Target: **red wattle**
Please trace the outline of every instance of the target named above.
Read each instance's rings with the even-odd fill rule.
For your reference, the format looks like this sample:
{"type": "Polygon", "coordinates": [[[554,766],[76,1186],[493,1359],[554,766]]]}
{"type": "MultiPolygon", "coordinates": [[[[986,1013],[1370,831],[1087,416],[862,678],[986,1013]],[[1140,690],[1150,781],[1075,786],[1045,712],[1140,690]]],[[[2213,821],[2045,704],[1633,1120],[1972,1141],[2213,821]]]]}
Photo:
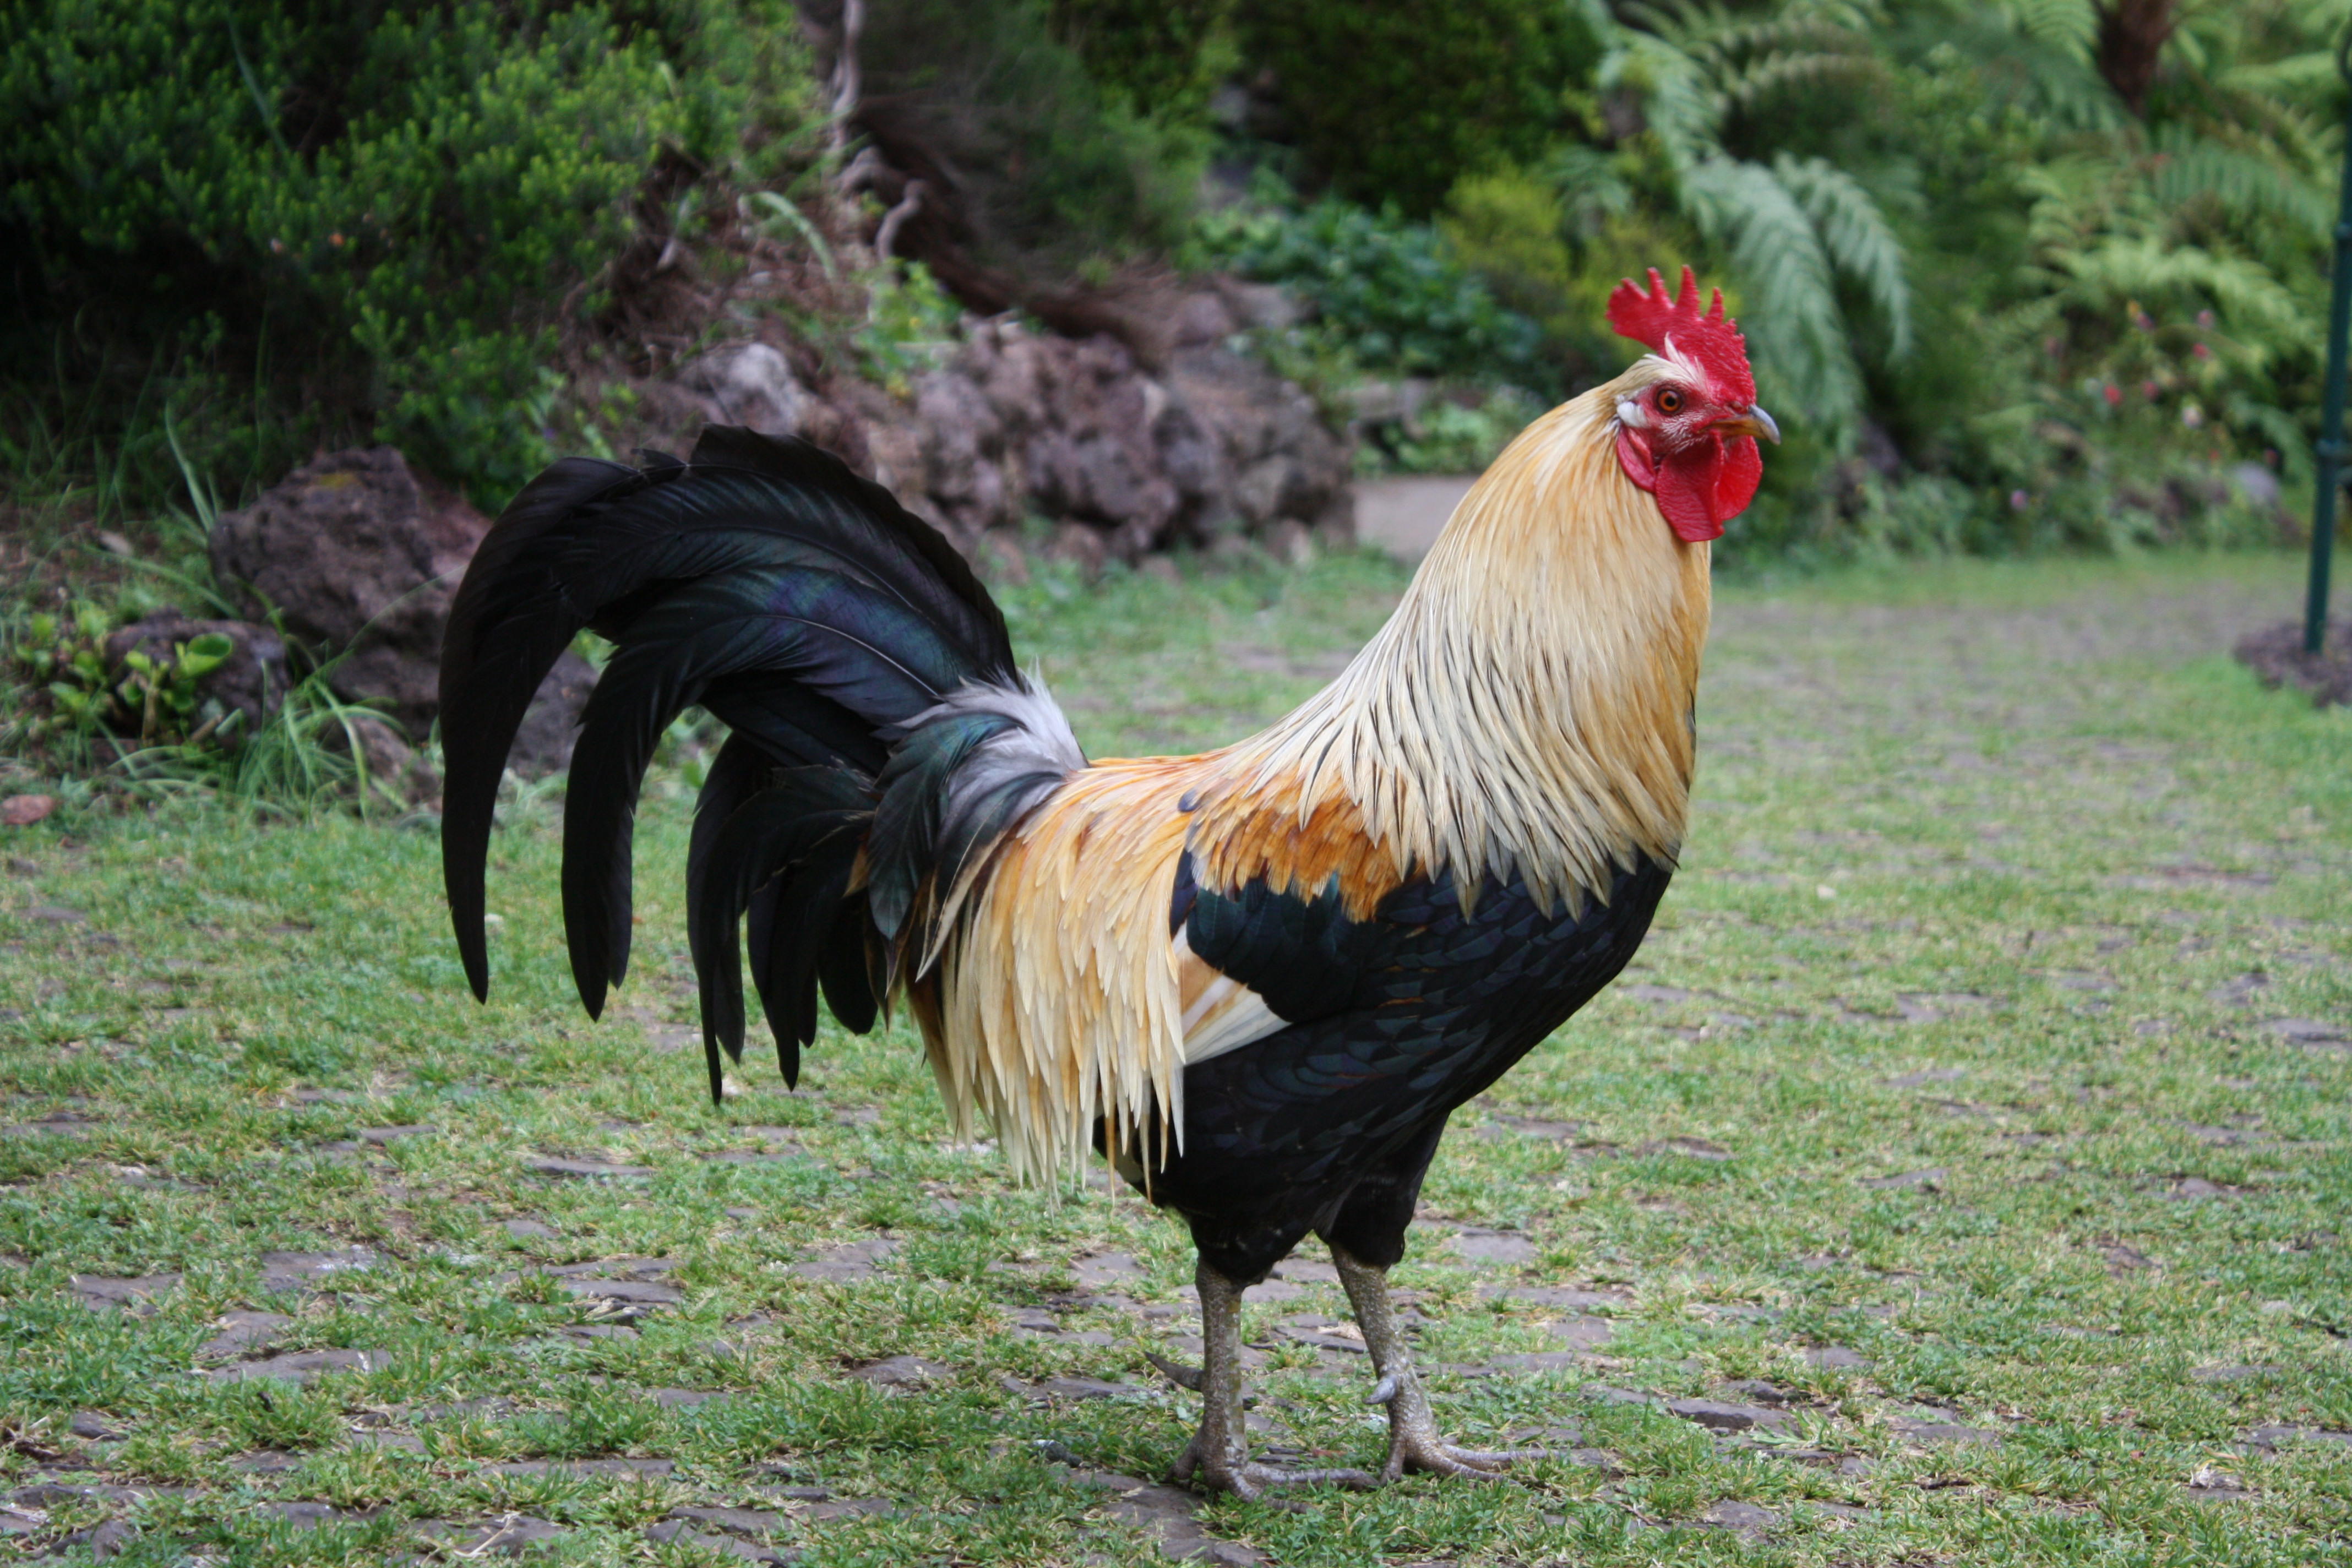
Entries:
{"type": "Polygon", "coordinates": [[[1762,479],[1762,464],[1758,442],[1753,437],[1738,436],[1728,441],[1716,491],[1715,517],[1724,522],[1741,512],[1752,499],[1762,479]]]}
{"type": "Polygon", "coordinates": [[[1762,465],[1755,439],[1741,435],[1727,441],[1714,437],[1690,451],[1675,454],[1659,468],[1655,492],[1662,510],[1678,537],[1692,543],[1719,538],[1727,522],[1747,507],[1760,481],[1762,465]]]}
{"type": "Polygon", "coordinates": [[[1702,451],[1678,456],[1662,468],[1654,493],[1662,512],[1677,537],[1687,542],[1702,542],[1719,537],[1723,531],[1723,521],[1715,514],[1714,506],[1721,461],[1717,453],[1702,451]]]}
{"type": "Polygon", "coordinates": [[[1760,481],[1762,467],[1759,447],[1752,437],[1736,437],[1727,443],[1719,437],[1706,437],[1696,448],[1670,455],[1664,464],[1655,463],[1644,442],[1630,427],[1620,427],[1615,446],[1622,469],[1635,486],[1654,495],[1668,523],[1679,538],[1692,543],[1720,538],[1726,523],[1747,507],[1760,481]]]}

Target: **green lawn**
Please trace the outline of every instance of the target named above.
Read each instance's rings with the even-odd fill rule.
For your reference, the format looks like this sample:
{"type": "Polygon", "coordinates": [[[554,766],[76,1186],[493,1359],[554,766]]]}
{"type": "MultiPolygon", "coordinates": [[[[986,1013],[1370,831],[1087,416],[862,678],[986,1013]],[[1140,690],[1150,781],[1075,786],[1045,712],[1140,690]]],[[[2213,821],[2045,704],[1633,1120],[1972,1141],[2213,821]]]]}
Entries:
{"type": "MultiPolygon", "coordinates": [[[[1134,1489],[1162,1476],[1197,1412],[1142,1357],[1192,1333],[1183,1234],[1124,1191],[1015,1192],[987,1151],[952,1147],[911,1036],[821,1041],[798,1095],[759,1070],[716,1112],[705,1100],[678,900],[689,790],[675,770],[656,779],[640,831],[640,957],[617,1016],[590,1026],[570,995],[557,918],[555,810],[522,800],[493,855],[493,1003],[467,997],[443,920],[430,825],[250,827],[194,808],[148,819],[65,816],[0,840],[0,1397],[5,1549],[37,1554],[78,1535],[131,1562],[236,1563],[457,1559],[505,1520],[508,1543],[564,1562],[726,1562],[771,1549],[813,1564],[1134,1563],[1161,1543],[1276,1563],[2269,1563],[2352,1562],[2352,719],[2257,689],[2222,650],[2299,602],[2291,560],[2243,557],[2023,567],[1929,565],[1725,591],[1702,701],[1703,773],[1687,863],[1633,973],[1455,1121],[1404,1267],[1442,1415],[1458,1437],[1543,1442],[1558,1455],[1493,1486],[1416,1479],[1380,1493],[1303,1492],[1299,1512],[1134,1489]]],[[[1239,735],[1318,686],[1378,623],[1403,579],[1378,562],[1339,559],[1298,574],[1017,595],[1013,626],[1097,753],[1193,748],[1239,735]]],[[[1375,1464],[1382,1435],[1328,1268],[1307,1257],[1253,1298],[1263,1447],[1375,1464]]]]}

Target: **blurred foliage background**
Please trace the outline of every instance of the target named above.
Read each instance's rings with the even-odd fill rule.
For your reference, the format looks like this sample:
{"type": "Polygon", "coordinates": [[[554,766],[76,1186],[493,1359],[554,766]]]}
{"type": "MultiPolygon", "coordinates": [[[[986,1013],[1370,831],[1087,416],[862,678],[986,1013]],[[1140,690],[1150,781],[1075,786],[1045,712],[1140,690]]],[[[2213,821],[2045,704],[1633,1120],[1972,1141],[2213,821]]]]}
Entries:
{"type": "MultiPolygon", "coordinates": [[[[1600,313],[1618,278],[1687,261],[1726,291],[1748,336],[1765,397],[1790,435],[1732,553],[1791,556],[2275,541],[2308,491],[2329,236],[2345,104],[2332,54],[2343,7],[2317,0],[1308,0],[1257,8],[1209,0],[869,0],[862,50],[867,124],[915,123],[958,182],[963,242],[991,274],[1107,289],[1139,268],[1223,268],[1291,289],[1314,309],[1257,346],[1360,431],[1366,471],[1475,466],[1538,406],[1612,373],[1626,358],[1600,313]]],[[[596,373],[635,287],[682,243],[723,270],[719,237],[747,206],[810,238],[836,288],[793,319],[820,353],[862,339],[824,326],[827,312],[876,318],[891,273],[855,244],[879,214],[833,188],[864,132],[835,134],[825,73],[839,0],[447,0],[436,5],[251,0],[0,0],[0,446],[12,517],[107,523],[250,493],[320,444],[380,437],[492,506],[551,454],[625,437],[626,405],[596,373]]]]}

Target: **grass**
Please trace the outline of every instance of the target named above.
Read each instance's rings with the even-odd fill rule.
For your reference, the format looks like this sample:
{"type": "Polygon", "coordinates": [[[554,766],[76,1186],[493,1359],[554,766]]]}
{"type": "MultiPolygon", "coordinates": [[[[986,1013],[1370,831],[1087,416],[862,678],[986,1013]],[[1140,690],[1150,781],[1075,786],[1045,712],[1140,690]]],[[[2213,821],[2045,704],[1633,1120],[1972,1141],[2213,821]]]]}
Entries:
{"type": "MultiPolygon", "coordinates": [[[[2301,1563],[2352,1561],[2352,1445],[2263,1428],[2351,1429],[2352,1029],[2352,721],[2258,689],[2218,650],[2297,603],[2291,561],[2230,557],[2009,567],[1963,563],[1727,590],[1700,708],[1704,768],[1687,863],[1633,973],[1454,1121],[1405,1266],[1443,1421],[1475,1441],[1534,1434],[1559,1453],[1493,1487],[1414,1480],[1377,1494],[1305,1493],[1303,1512],[1214,1501],[1197,1520],[1226,1560],[1283,1563],[2301,1563]],[[1654,1402],[1708,1396],[1765,1415],[1745,1431],[1711,1430],[1654,1402]]],[[[261,828],[211,806],[59,818],[0,838],[0,1465],[18,1506],[0,1524],[26,1553],[107,1524],[128,1563],[323,1563],[461,1553],[475,1537],[421,1529],[526,1516],[561,1528],[536,1550],[559,1562],[721,1562],[722,1519],[688,1520],[702,1543],[644,1533],[680,1506],[757,1509],[751,1536],[824,1565],[1148,1561],[1176,1503],[1085,1484],[1090,1471],[1159,1478],[1196,1414],[1140,1354],[1191,1330],[1182,1233],[1124,1191],[1017,1192],[986,1151],[952,1147],[910,1037],[822,1040],[798,1095],[758,1070],[716,1111],[703,1100],[678,889],[689,790],[660,776],[641,817],[639,960],[617,1016],[583,1020],[562,969],[553,808],[524,801],[495,845],[492,1004],[467,999],[440,911],[432,833],[343,820],[261,828]],[[305,1384],[215,1375],[247,1358],[342,1348],[373,1354],[305,1384]],[[896,1388],[850,1372],[900,1354],[935,1364],[930,1381],[896,1388]],[[205,1352],[230,1311],[273,1311],[245,1348],[205,1352]],[[645,1172],[584,1180],[534,1170],[551,1156],[645,1172]]],[[[1311,691],[1380,621],[1402,579],[1380,563],[1342,558],[1292,575],[1023,589],[1011,617],[1096,754],[1192,748],[1235,736],[1311,691]]],[[[1381,1440],[1360,1357],[1298,1337],[1345,1309],[1310,1258],[1253,1306],[1265,1444],[1367,1464],[1381,1440]]]]}

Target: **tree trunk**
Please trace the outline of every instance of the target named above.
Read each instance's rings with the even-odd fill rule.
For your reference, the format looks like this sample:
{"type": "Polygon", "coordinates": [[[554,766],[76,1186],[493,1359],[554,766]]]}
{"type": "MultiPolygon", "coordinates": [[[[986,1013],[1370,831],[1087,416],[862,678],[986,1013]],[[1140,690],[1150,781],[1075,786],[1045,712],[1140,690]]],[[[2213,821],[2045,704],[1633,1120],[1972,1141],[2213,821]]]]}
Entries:
{"type": "Polygon", "coordinates": [[[2156,75],[2162,49],[2175,30],[2179,20],[2175,0],[2105,0],[2100,5],[2096,65],[2101,73],[2135,115],[2144,114],[2147,95],[2156,75]]]}

